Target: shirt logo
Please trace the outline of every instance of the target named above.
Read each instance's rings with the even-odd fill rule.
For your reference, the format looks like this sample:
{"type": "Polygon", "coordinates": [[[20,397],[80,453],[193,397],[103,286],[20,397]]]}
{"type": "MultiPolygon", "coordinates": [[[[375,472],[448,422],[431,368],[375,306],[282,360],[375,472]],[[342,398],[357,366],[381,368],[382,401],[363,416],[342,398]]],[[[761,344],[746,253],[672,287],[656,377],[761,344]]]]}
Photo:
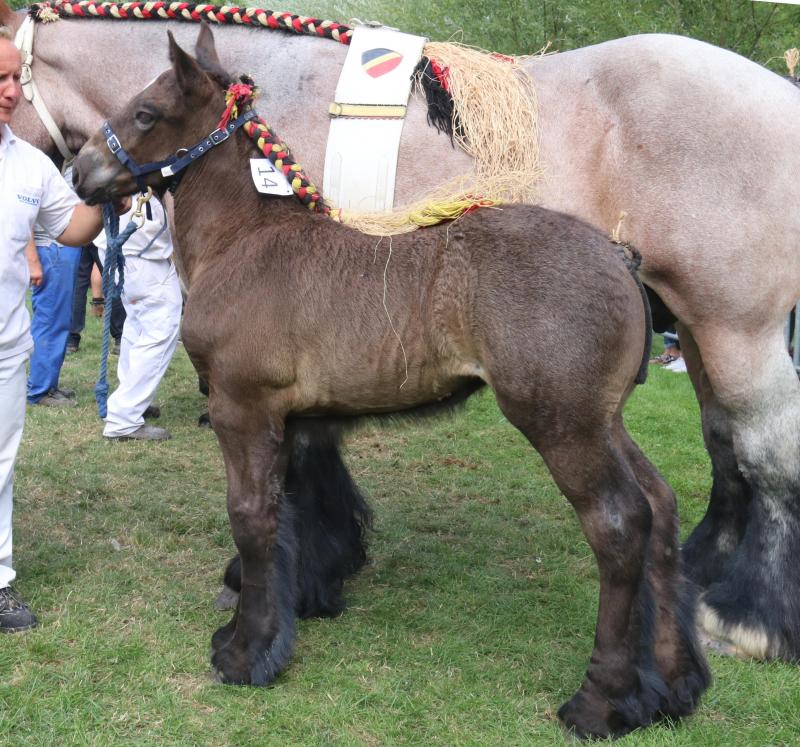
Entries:
{"type": "Polygon", "coordinates": [[[20,193],[17,194],[18,201],[26,205],[38,207],[40,203],[40,198],[20,193]]]}

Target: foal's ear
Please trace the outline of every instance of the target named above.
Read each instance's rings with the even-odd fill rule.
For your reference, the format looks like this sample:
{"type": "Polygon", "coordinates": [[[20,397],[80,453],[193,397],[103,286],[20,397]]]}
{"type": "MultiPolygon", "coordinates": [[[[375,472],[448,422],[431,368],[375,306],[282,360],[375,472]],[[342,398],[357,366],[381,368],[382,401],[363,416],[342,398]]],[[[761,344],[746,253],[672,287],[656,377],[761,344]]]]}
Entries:
{"type": "Polygon", "coordinates": [[[221,70],[221,64],[215,46],[214,38],[210,28],[207,22],[203,21],[199,33],[195,48],[195,55],[198,62],[203,69],[208,70],[221,70]]]}
{"type": "Polygon", "coordinates": [[[195,92],[202,91],[202,85],[209,80],[196,61],[177,44],[171,31],[168,31],[169,43],[169,58],[172,63],[178,85],[184,94],[188,95],[195,92]]]}

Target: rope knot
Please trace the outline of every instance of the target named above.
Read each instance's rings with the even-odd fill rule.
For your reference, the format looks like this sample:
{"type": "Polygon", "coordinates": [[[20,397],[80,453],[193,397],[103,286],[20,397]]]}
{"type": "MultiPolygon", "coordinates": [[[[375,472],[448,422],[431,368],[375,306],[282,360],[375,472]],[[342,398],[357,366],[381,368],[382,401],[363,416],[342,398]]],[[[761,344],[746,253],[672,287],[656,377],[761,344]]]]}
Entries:
{"type": "Polygon", "coordinates": [[[258,94],[258,90],[250,76],[242,75],[238,82],[231,83],[226,90],[225,95],[226,106],[218,125],[218,129],[224,129],[230,120],[239,116],[239,110],[251,103],[258,94]]]}

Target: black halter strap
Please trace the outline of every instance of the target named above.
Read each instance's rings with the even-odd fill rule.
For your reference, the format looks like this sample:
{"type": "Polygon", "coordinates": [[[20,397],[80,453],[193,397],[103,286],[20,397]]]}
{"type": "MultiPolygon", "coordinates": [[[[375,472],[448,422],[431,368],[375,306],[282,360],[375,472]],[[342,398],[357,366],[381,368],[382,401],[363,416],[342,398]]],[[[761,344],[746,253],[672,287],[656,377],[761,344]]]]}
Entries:
{"type": "Polygon", "coordinates": [[[164,177],[172,177],[170,188],[174,190],[179,180],[181,172],[216,146],[224,142],[238,129],[248,121],[258,116],[254,109],[250,109],[242,115],[231,121],[223,128],[216,129],[205,138],[187,149],[180,149],[174,154],[160,161],[142,164],[138,164],[123,147],[119,139],[108,121],[103,123],[102,128],[108,148],[116,157],[133,175],[140,191],[146,192],[147,188],[143,176],[159,170],[164,177]]]}

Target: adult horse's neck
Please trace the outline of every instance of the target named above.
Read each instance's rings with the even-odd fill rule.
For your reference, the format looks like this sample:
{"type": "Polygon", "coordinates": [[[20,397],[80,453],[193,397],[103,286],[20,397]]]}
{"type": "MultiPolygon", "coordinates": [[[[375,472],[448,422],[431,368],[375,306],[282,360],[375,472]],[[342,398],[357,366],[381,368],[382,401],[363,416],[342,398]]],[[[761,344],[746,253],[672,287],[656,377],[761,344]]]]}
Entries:
{"type": "Polygon", "coordinates": [[[236,262],[236,243],[255,240],[266,241],[266,232],[279,230],[288,221],[294,230],[298,230],[309,221],[326,219],[317,217],[294,196],[284,197],[269,196],[258,193],[252,181],[249,159],[261,157],[252,140],[240,128],[230,140],[215,148],[187,169],[174,195],[175,233],[179,238],[177,250],[189,287],[206,262],[222,253],[229,254],[228,260],[236,262]],[[219,245],[209,245],[208,236],[221,236],[219,245]],[[252,231],[241,231],[242,226],[252,226],[252,231]],[[220,232],[221,225],[228,229],[220,232]]]}
{"type": "MultiPolygon", "coordinates": [[[[198,30],[197,24],[154,21],[115,21],[91,19],[75,19],[37,25],[34,53],[34,75],[44,100],[74,152],[102,125],[159,73],[168,68],[166,34],[169,28],[184,49],[193,49],[198,30]]],[[[213,29],[223,68],[236,74],[248,73],[262,89],[256,107],[302,163],[309,177],[322,188],[324,159],[329,125],[328,105],[332,101],[347,49],[337,42],[275,31],[224,25],[213,29]]],[[[427,108],[422,97],[412,96],[401,142],[395,205],[406,206],[448,179],[469,172],[472,162],[464,152],[452,147],[448,137],[426,124],[427,108]]],[[[30,104],[23,101],[12,124],[18,135],[51,152],[53,144],[30,104]]],[[[358,153],[354,154],[357,169],[358,153]]]]}
{"type": "MultiPolygon", "coordinates": [[[[62,20],[49,24],[37,24],[34,51],[34,75],[45,102],[65,135],[69,146],[76,151],[99,127],[102,121],[116,114],[128,100],[168,67],[166,33],[168,28],[184,48],[193,49],[199,26],[195,24],[154,21],[111,21],[91,19],[62,20]]],[[[213,28],[224,69],[249,74],[263,87],[259,106],[276,130],[291,143],[303,136],[303,143],[292,147],[304,150],[298,155],[317,179],[321,180],[328,117],[327,111],[346,52],[344,45],[330,40],[293,36],[282,32],[233,26],[222,26],[213,28]]],[[[15,118],[20,136],[47,150],[51,150],[51,142],[30,105],[25,102],[15,118]]]]}

